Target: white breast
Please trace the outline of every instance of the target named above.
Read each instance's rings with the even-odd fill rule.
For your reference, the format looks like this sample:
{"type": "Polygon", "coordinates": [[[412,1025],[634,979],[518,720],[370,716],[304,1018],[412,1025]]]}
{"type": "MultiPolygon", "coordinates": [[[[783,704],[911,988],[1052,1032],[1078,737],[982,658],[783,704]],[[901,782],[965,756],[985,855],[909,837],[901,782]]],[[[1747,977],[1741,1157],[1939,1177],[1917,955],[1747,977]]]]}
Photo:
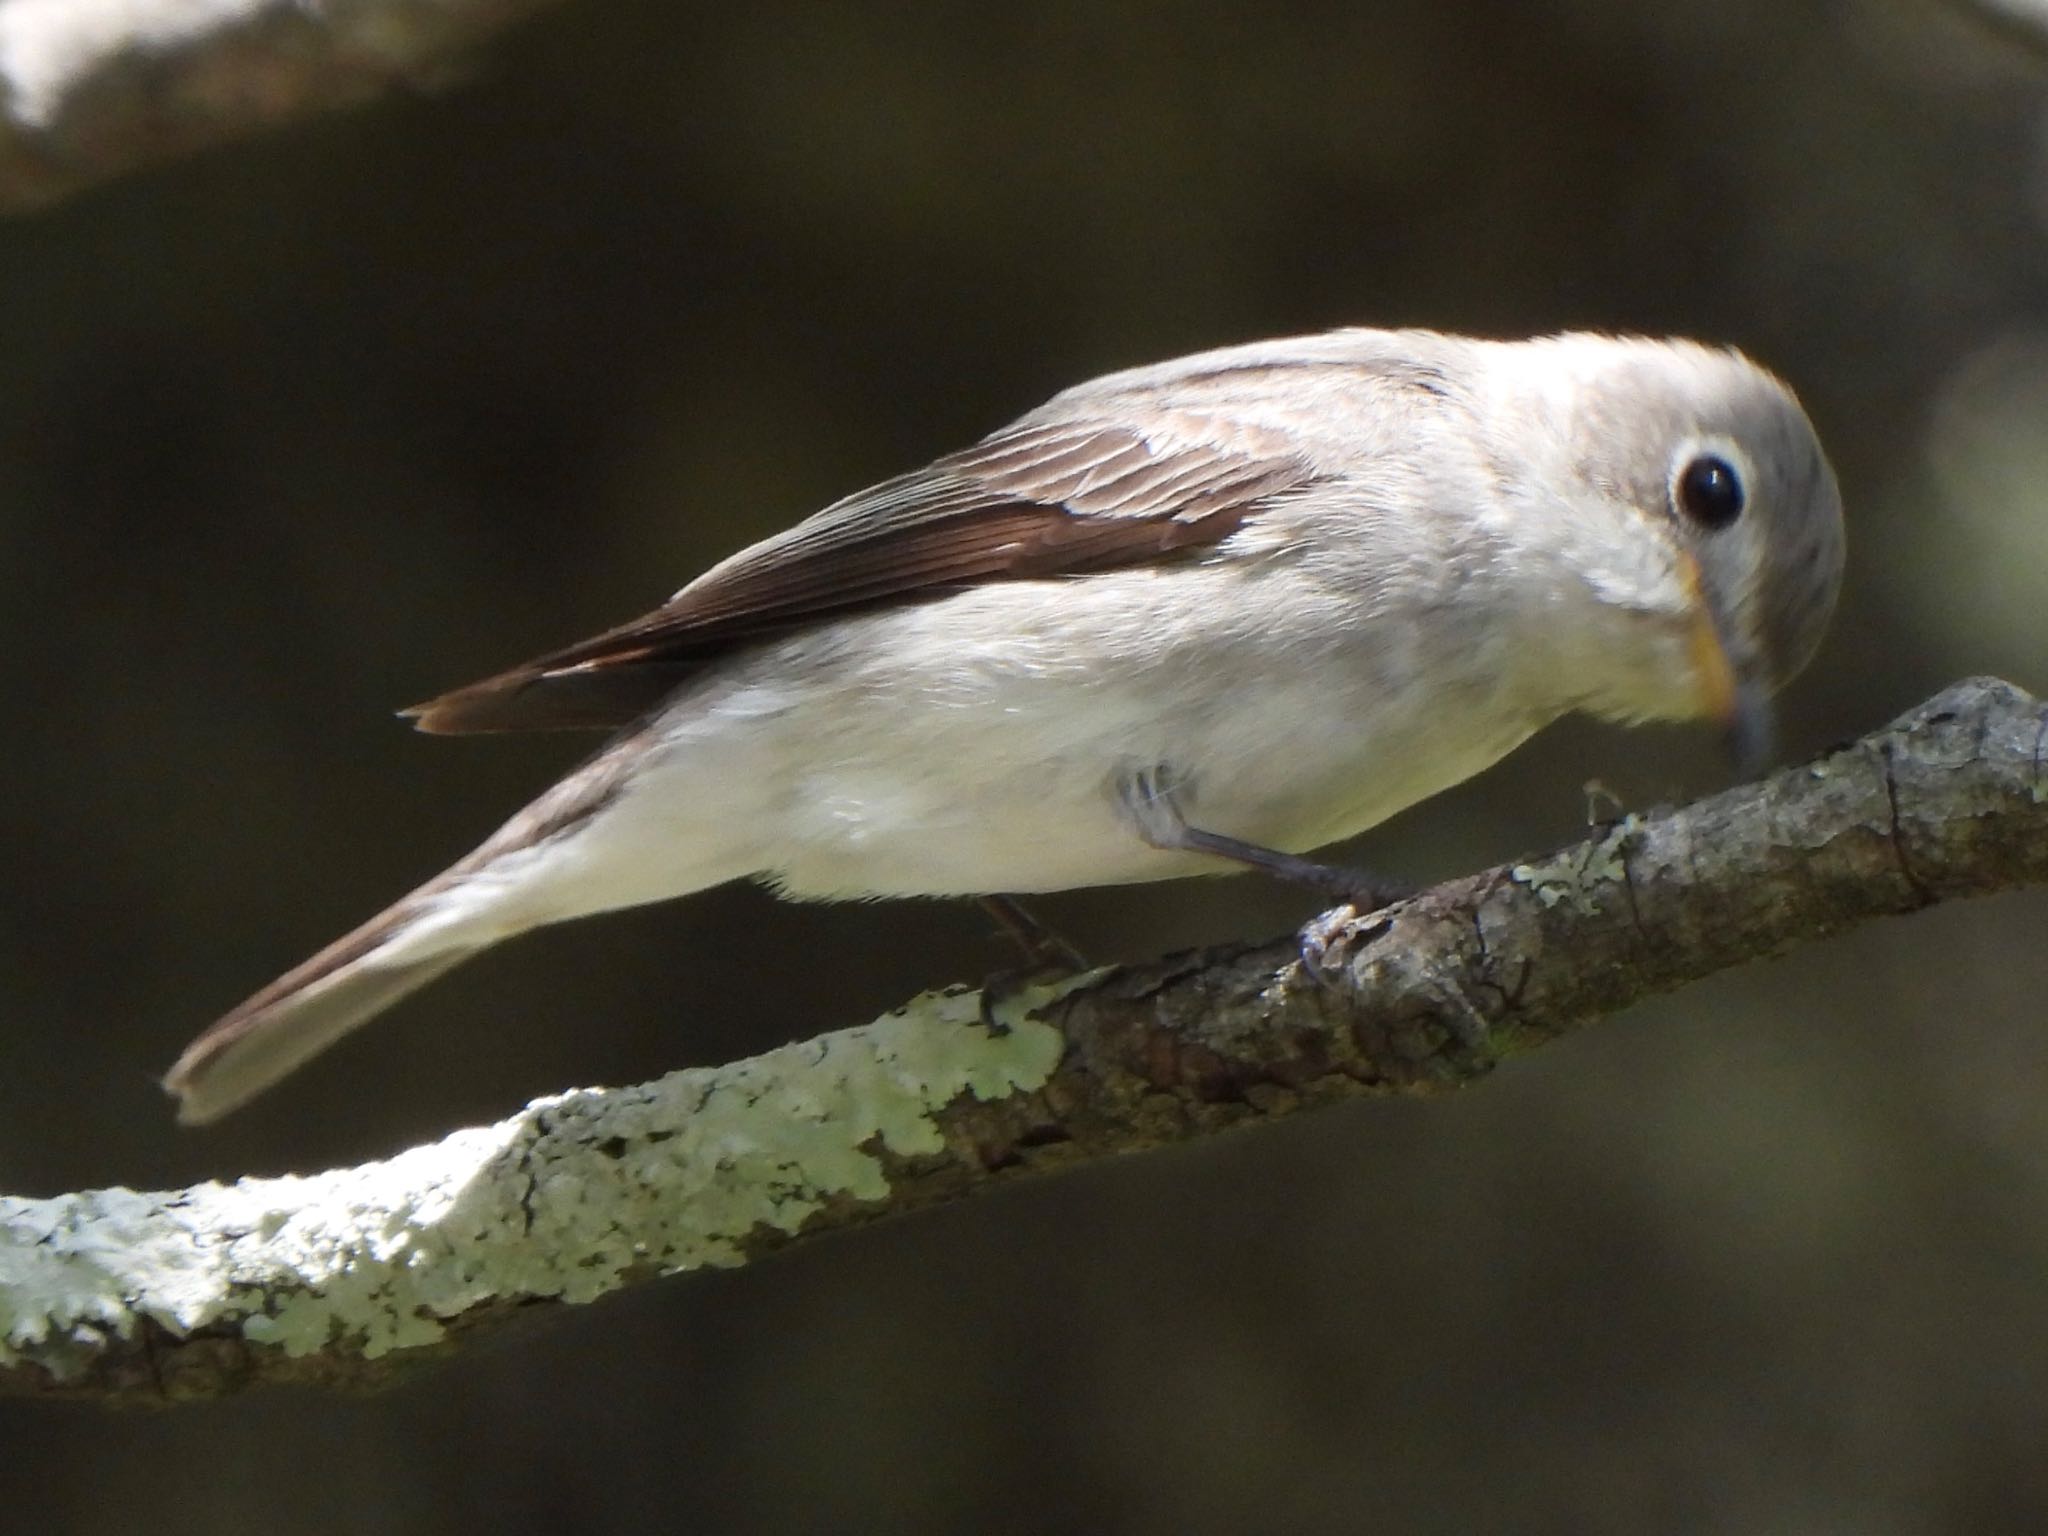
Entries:
{"type": "Polygon", "coordinates": [[[732,857],[795,897],[821,898],[1033,892],[1227,870],[1213,861],[1152,850],[1139,841],[1117,808],[1116,781],[1129,770],[1166,764],[1187,788],[1184,810],[1196,826],[1299,852],[1358,832],[1489,765],[1549,717],[1515,697],[1510,668],[1483,643],[1458,648],[1447,676],[1440,647],[1424,651],[1411,624],[1338,621],[1301,625],[1300,604],[1334,600],[1299,586],[1283,594],[1272,567],[1215,566],[1200,572],[1133,571],[1063,583],[1007,583],[815,630],[762,653],[678,707],[665,752],[622,809],[673,837],[676,821],[709,817],[745,844],[732,857]],[[1294,603],[1295,629],[1274,622],[1273,602],[1294,603]],[[1269,584],[1247,603],[1244,581],[1269,584]]]}

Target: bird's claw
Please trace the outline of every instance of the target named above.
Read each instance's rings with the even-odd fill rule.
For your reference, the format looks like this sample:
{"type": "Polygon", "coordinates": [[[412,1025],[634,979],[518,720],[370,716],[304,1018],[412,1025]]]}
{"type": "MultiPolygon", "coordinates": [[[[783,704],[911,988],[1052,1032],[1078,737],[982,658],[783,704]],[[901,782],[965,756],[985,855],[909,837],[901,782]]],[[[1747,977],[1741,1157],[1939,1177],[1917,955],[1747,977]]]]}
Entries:
{"type": "Polygon", "coordinates": [[[1385,932],[1392,926],[1392,917],[1385,911],[1392,901],[1384,900],[1367,904],[1352,900],[1311,917],[1297,933],[1298,958],[1304,972],[1318,984],[1327,987],[1335,984],[1329,957],[1341,945],[1347,948],[1385,932]]]}

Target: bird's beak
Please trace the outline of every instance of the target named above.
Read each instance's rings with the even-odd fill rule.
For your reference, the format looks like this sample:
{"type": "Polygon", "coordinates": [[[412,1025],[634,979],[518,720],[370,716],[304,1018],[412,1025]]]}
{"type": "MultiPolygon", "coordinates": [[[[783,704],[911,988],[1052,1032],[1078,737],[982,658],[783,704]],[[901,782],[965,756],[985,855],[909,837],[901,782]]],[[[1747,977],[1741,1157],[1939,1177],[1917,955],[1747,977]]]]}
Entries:
{"type": "Polygon", "coordinates": [[[1775,715],[1768,692],[1754,678],[1738,682],[1732,708],[1724,723],[1728,747],[1738,778],[1745,781],[1759,776],[1775,756],[1775,715]]]}
{"type": "Polygon", "coordinates": [[[1769,691],[1762,681],[1745,673],[1736,666],[1716,606],[1704,589],[1696,564],[1687,557],[1684,575],[1694,602],[1695,615],[1690,641],[1691,659],[1701,692],[1702,713],[1722,727],[1737,774],[1742,779],[1754,778],[1769,762],[1775,745],[1775,722],[1769,691]]]}

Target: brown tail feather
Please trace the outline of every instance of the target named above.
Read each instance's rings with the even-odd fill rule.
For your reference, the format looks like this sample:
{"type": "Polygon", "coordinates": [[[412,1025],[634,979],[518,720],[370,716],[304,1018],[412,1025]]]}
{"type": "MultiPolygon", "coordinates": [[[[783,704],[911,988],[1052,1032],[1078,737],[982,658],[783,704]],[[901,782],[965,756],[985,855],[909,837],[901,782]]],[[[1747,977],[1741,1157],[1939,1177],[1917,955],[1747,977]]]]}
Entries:
{"type": "Polygon", "coordinates": [[[498,861],[573,835],[623,793],[637,757],[626,739],[535,800],[476,850],[392,906],[253,995],[198,1036],[168,1072],[164,1086],[180,1100],[179,1119],[188,1125],[211,1121],[245,1102],[364,1022],[468,956],[524,928],[591,910],[588,906],[551,910],[516,878],[493,878],[498,861]]]}
{"type": "Polygon", "coordinates": [[[179,1122],[190,1125],[207,1123],[235,1109],[365,1022],[484,946],[456,943],[421,954],[380,957],[418,916],[431,886],[342,938],[252,996],[196,1037],[163,1079],[166,1089],[179,1099],[179,1122]]]}

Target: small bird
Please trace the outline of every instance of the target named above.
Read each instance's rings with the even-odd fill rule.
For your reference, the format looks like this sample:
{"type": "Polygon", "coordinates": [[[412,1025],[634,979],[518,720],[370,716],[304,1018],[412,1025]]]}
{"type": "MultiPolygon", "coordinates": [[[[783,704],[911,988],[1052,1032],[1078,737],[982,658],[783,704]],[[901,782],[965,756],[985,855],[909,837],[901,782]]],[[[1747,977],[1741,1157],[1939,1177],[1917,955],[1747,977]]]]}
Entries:
{"type": "Polygon", "coordinates": [[[1838,486],[1809,420],[1786,385],[1736,352],[1692,343],[1577,333],[1501,342],[1419,330],[1349,329],[1215,350],[1082,383],[968,448],[857,493],[717,564],[647,616],[405,711],[431,734],[582,729],[614,732],[608,744],[456,864],[242,1003],[193,1041],[166,1077],[186,1124],[215,1120],[459,961],[527,929],[753,877],[798,900],[1022,894],[1255,868],[1340,885],[1333,872],[1302,858],[1481,771],[1549,722],[1575,710],[1622,722],[1703,719],[1721,724],[1750,769],[1767,753],[1771,694],[1805,664],[1826,626],[1840,583],[1845,546],[1838,486]]]}

